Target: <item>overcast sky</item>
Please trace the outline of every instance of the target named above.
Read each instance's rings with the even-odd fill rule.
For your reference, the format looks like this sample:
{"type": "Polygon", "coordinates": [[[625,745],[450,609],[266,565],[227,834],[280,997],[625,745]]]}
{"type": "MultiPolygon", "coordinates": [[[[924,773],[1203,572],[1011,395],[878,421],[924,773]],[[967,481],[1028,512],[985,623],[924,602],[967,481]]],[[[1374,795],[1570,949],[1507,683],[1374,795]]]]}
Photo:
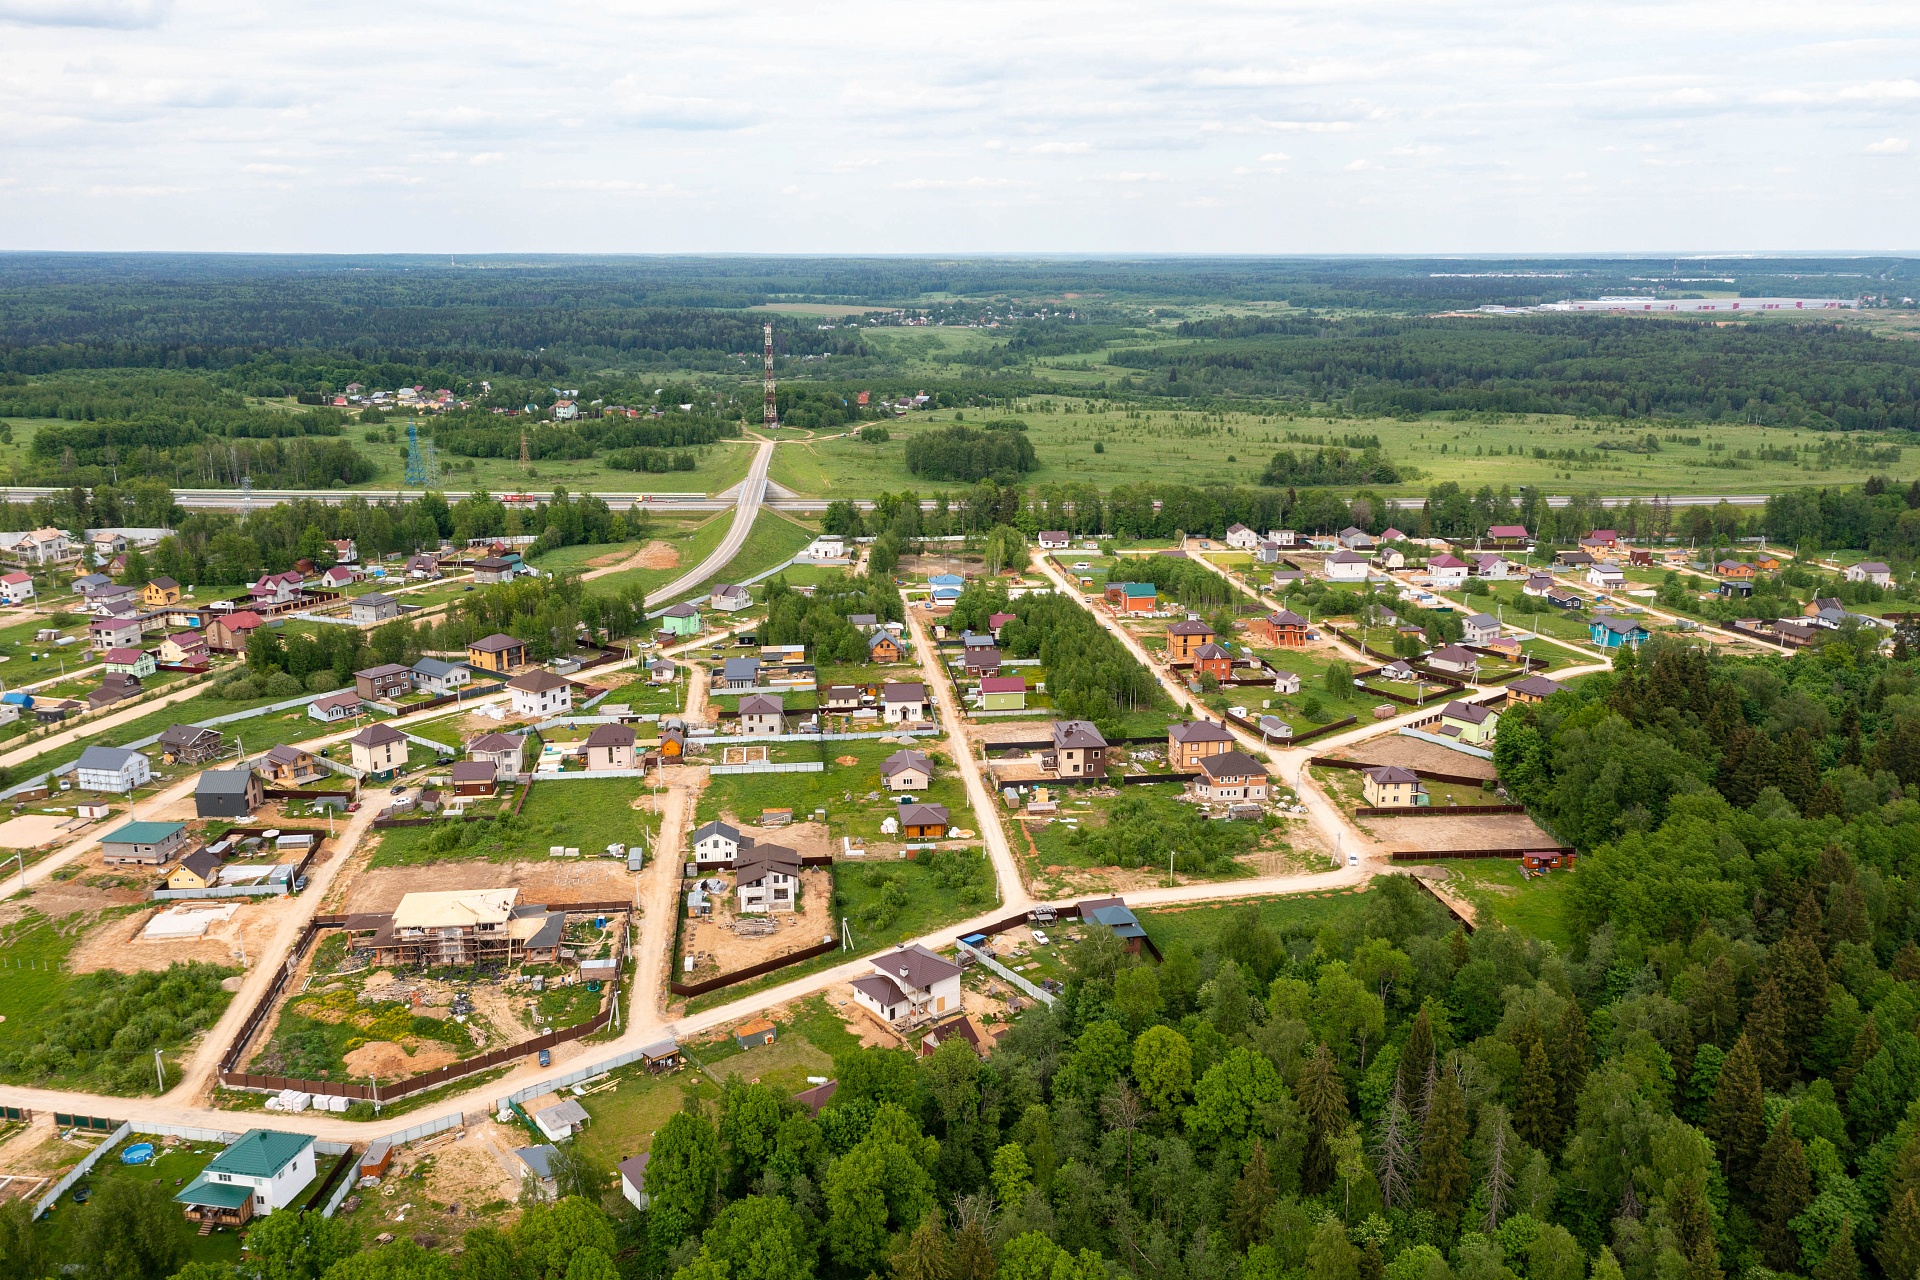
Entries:
{"type": "Polygon", "coordinates": [[[903,0],[791,3],[360,0],[0,0],[0,248],[342,251],[901,252],[1496,252],[1919,249],[1915,200],[1920,121],[1920,4],[1834,0],[1662,0],[1603,3],[1527,0],[1180,0],[1092,5],[1051,0],[903,0]]]}

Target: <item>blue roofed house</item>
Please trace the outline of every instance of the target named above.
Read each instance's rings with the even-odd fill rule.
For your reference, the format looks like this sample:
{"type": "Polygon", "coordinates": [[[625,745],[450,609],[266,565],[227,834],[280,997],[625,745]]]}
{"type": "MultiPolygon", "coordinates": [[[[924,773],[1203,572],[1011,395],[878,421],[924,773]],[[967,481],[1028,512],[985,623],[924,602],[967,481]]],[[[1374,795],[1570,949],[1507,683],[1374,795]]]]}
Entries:
{"type": "Polygon", "coordinates": [[[1591,642],[1598,646],[1611,649],[1629,645],[1637,647],[1647,641],[1649,634],[1646,629],[1631,619],[1612,615],[1602,615],[1590,619],[1590,630],[1591,642]]]}
{"type": "Polygon", "coordinates": [[[1137,953],[1141,950],[1146,934],[1133,912],[1117,900],[1106,900],[1100,905],[1089,908],[1087,904],[1082,904],[1082,918],[1107,929],[1118,938],[1129,952],[1137,953]]]}
{"type": "Polygon", "coordinates": [[[254,1128],[217,1155],[193,1181],[173,1198],[185,1207],[185,1217],[207,1231],[216,1226],[237,1227],[257,1216],[265,1216],[292,1203],[316,1176],[313,1136],[254,1128]]]}
{"type": "Polygon", "coordinates": [[[950,603],[958,599],[964,587],[964,577],[953,574],[937,574],[929,577],[933,603],[950,603]]]}

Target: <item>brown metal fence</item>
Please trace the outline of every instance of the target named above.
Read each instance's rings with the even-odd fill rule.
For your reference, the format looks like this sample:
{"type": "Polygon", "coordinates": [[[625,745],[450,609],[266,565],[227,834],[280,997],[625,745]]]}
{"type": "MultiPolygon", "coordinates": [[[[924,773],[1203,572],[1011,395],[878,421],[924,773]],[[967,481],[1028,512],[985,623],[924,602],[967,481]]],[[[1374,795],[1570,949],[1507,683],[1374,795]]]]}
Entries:
{"type": "MultiPolygon", "coordinates": [[[[1452,774],[1417,768],[1407,770],[1421,779],[1473,786],[1478,786],[1485,780],[1478,777],[1452,774]]],[[[1378,766],[1367,762],[1341,759],[1332,757],[1316,756],[1309,759],[1309,765],[1314,766],[1356,771],[1360,771],[1378,766]]]]}
{"type": "MultiPolygon", "coordinates": [[[[1357,723],[1357,717],[1349,716],[1343,719],[1293,737],[1288,745],[1295,746],[1349,727],[1357,723]]],[[[1254,731],[1259,732],[1256,724],[1254,731]]]]}
{"type": "Polygon", "coordinates": [[[672,994],[690,997],[696,996],[816,958],[838,949],[840,945],[837,940],[828,940],[797,952],[782,956],[699,982],[685,983],[675,980],[669,983],[672,994]]]}
{"type": "MultiPolygon", "coordinates": [[[[267,991],[263,993],[220,1060],[218,1078],[226,1087],[276,1091],[291,1089],[323,1096],[341,1096],[362,1100],[375,1100],[376,1089],[349,1082],[312,1080],[233,1071],[246,1048],[270,1014],[301,958],[323,929],[344,927],[347,917],[332,914],[311,920],[267,991]]],[[[379,1101],[391,1101],[595,1033],[612,1022],[621,987],[615,980],[600,1011],[587,1020],[379,1088],[376,1094],[379,1101]]],[[[624,900],[548,904],[551,909],[574,914],[631,910],[632,904],[624,900]]]]}
{"type": "Polygon", "coordinates": [[[1360,818],[1380,817],[1385,818],[1416,818],[1512,814],[1523,814],[1527,811],[1523,805],[1509,804],[1465,805],[1390,807],[1386,808],[1367,806],[1356,808],[1354,815],[1360,818]]]}
{"type": "Polygon", "coordinates": [[[1456,860],[1498,858],[1519,858],[1528,854],[1555,854],[1566,856],[1576,852],[1573,848],[1562,846],[1529,846],[1525,847],[1441,850],[1412,850],[1396,851],[1390,854],[1390,862],[1418,862],[1438,860],[1456,860]]]}

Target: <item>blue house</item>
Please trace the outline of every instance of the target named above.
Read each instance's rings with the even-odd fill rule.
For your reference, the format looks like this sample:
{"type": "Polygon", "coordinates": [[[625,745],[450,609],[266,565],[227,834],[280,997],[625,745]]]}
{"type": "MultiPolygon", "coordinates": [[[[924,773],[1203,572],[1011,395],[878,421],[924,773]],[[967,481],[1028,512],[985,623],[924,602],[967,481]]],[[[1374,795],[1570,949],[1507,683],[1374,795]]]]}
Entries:
{"type": "Polygon", "coordinates": [[[1646,629],[1631,619],[1607,615],[1592,618],[1590,622],[1591,642],[1598,646],[1610,649],[1628,645],[1638,647],[1650,637],[1646,629]]]}
{"type": "Polygon", "coordinates": [[[940,574],[930,576],[931,598],[934,603],[950,603],[958,599],[964,587],[964,578],[954,574],[940,574]]]}

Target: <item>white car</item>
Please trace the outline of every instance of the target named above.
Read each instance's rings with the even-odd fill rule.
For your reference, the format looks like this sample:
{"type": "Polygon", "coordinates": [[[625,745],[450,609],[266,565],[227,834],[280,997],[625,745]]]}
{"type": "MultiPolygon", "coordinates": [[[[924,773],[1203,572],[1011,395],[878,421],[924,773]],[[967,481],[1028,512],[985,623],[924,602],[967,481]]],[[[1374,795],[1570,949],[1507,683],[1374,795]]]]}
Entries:
{"type": "Polygon", "coordinates": [[[1073,568],[1077,571],[1085,571],[1090,569],[1090,563],[1083,561],[1074,563],[1073,568]]]}
{"type": "Polygon", "coordinates": [[[1050,945],[1050,939],[1044,931],[1035,928],[1032,935],[1036,943],[1040,945],[1050,945]]]}

